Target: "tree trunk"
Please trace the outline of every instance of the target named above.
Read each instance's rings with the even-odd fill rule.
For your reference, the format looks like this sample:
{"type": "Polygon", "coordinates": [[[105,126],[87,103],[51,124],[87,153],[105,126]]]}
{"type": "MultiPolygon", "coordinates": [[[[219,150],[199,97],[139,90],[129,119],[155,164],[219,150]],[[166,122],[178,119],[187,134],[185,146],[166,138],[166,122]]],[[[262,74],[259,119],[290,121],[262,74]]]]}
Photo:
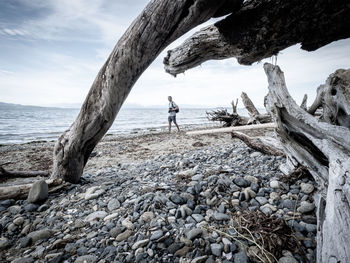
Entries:
{"type": "Polygon", "coordinates": [[[294,163],[298,163],[308,168],[318,185],[318,191],[315,197],[315,203],[317,207],[318,226],[317,239],[317,262],[348,262],[350,257],[350,204],[350,131],[348,125],[350,118],[350,70],[338,70],[328,78],[326,84],[322,86],[321,104],[325,113],[320,121],[299,107],[291,97],[286,87],[283,72],[276,66],[265,64],[264,68],[268,78],[269,86],[269,92],[266,102],[266,107],[277,123],[277,132],[287,155],[294,163]]]}
{"type": "Polygon", "coordinates": [[[256,108],[254,104],[245,92],[242,92],[241,96],[243,103],[245,107],[248,111],[250,118],[247,123],[247,124],[258,123],[256,124],[263,123],[267,123],[272,122],[271,116],[268,114],[260,114],[258,110],[256,108]]]}
{"type": "Polygon", "coordinates": [[[180,0],[176,1],[164,0],[152,0],[132,24],[119,41],[98,74],[90,90],[77,118],[67,131],[62,134],[55,145],[54,154],[54,164],[52,178],[59,178],[74,183],[79,181],[85,165],[92,151],[96,145],[111,126],[119,110],[137,79],[165,47],[173,41],[194,27],[206,21],[216,14],[227,13],[239,7],[242,1],[234,0],[180,0]]]}

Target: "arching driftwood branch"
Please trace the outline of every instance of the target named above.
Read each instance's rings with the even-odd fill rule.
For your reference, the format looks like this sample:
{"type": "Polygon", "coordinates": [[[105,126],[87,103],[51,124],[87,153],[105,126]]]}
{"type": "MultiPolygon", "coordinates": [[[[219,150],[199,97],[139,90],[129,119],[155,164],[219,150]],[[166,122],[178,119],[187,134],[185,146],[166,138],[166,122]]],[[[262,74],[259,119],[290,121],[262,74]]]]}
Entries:
{"type": "Polygon", "coordinates": [[[176,1],[164,0],[152,0],[127,30],[117,44],[98,74],[93,84],[77,118],[70,128],[62,134],[55,145],[54,156],[54,164],[52,178],[58,178],[75,183],[79,181],[85,165],[92,151],[96,145],[111,126],[120,108],[137,79],[165,47],[173,41],[197,25],[201,24],[215,15],[231,12],[240,7],[242,1],[238,0],[180,0],[176,1]]]}
{"type": "Polygon", "coordinates": [[[318,184],[318,192],[315,196],[315,202],[317,206],[318,227],[317,238],[317,262],[347,262],[350,257],[350,234],[350,134],[350,130],[347,125],[350,120],[350,70],[339,70],[330,76],[322,87],[323,97],[323,108],[328,113],[320,120],[301,109],[290,96],[286,87],[283,72],[276,66],[265,64],[264,68],[268,78],[269,86],[269,92],[266,102],[266,107],[277,123],[277,131],[285,152],[291,160],[308,168],[318,184]]]}
{"type": "Polygon", "coordinates": [[[333,41],[350,37],[350,10],[347,0],[311,0],[307,1],[299,0],[247,0],[242,8],[220,21],[197,32],[180,46],[170,51],[164,61],[166,71],[174,76],[211,59],[222,59],[236,57],[239,63],[247,65],[271,56],[286,48],[301,42],[301,48],[308,51],[315,50],[333,41]]]}

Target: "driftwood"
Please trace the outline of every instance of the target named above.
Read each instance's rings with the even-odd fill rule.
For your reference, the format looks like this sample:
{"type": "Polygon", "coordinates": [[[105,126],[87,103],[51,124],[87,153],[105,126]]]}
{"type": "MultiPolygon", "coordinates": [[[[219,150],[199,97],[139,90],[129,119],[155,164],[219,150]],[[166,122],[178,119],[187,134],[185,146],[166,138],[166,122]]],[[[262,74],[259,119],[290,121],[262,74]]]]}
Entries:
{"type": "MultiPolygon", "coordinates": [[[[34,183],[30,183],[28,184],[14,185],[10,186],[6,186],[0,187],[0,199],[9,199],[26,198],[33,184],[34,183]]],[[[49,179],[45,181],[47,183],[49,187],[54,187],[59,186],[59,188],[64,187],[62,180],[56,179],[58,180],[49,179]]]]}
{"type": "Polygon", "coordinates": [[[175,1],[165,0],[152,0],[126,31],[117,44],[98,74],[93,84],[77,118],[67,131],[62,134],[55,145],[54,154],[54,162],[52,178],[59,178],[74,183],[79,182],[84,167],[93,149],[111,126],[118,112],[136,81],[164,48],[191,29],[215,16],[228,14],[239,9],[242,1],[228,0],[179,0],[175,1]]]}
{"type": "Polygon", "coordinates": [[[243,131],[256,130],[270,128],[276,128],[275,123],[268,123],[264,124],[256,124],[241,126],[233,127],[219,128],[215,129],[211,129],[192,131],[186,132],[187,135],[202,135],[207,134],[226,133],[230,133],[233,131],[243,131]]]}
{"type": "MultiPolygon", "coordinates": [[[[350,206],[350,131],[348,125],[350,118],[350,70],[339,70],[330,76],[322,87],[322,101],[321,105],[324,113],[320,120],[301,109],[290,96],[286,87],[283,72],[276,66],[265,64],[264,68],[268,77],[269,91],[266,102],[266,107],[277,123],[277,133],[283,145],[284,151],[292,162],[306,166],[318,184],[318,193],[314,196],[317,209],[318,224],[317,241],[317,262],[348,262],[350,257],[350,206]]],[[[313,113],[316,106],[312,106],[313,113]]]]}
{"type": "Polygon", "coordinates": [[[207,118],[211,121],[218,121],[223,124],[224,127],[237,126],[242,126],[251,124],[270,123],[272,120],[270,114],[260,114],[251,100],[246,93],[242,92],[241,97],[244,105],[248,112],[250,117],[242,116],[237,113],[238,98],[236,101],[236,105],[233,100],[231,103],[233,109],[233,113],[231,114],[225,109],[220,109],[208,112],[206,112],[207,118]]]}
{"type": "Polygon", "coordinates": [[[241,8],[224,19],[200,30],[178,47],[168,52],[167,56],[164,60],[165,70],[175,76],[208,60],[236,57],[240,64],[248,65],[261,60],[278,54],[278,52],[290,46],[301,43],[301,48],[308,51],[312,51],[334,41],[350,37],[350,11],[348,0],[310,0],[306,1],[298,0],[291,0],[287,1],[281,0],[250,0],[242,2],[241,8]]]}
{"type": "Polygon", "coordinates": [[[277,140],[271,137],[252,137],[248,136],[243,133],[235,131],[232,131],[231,134],[232,138],[237,138],[241,140],[249,147],[257,151],[261,152],[265,154],[279,156],[284,156],[283,147],[282,149],[281,143],[277,140]]]}
{"type": "Polygon", "coordinates": [[[241,96],[243,103],[245,107],[248,111],[250,118],[247,123],[248,124],[252,124],[252,123],[256,124],[263,123],[268,123],[272,122],[271,116],[268,114],[260,114],[260,113],[256,108],[252,101],[251,100],[245,92],[242,92],[241,96]]]}
{"type": "MultiPolygon", "coordinates": [[[[34,177],[39,176],[43,177],[47,177],[49,176],[49,172],[43,171],[9,171],[4,168],[0,166],[0,178],[17,178],[34,177]]],[[[1,195],[0,198],[1,200],[1,195]]]]}

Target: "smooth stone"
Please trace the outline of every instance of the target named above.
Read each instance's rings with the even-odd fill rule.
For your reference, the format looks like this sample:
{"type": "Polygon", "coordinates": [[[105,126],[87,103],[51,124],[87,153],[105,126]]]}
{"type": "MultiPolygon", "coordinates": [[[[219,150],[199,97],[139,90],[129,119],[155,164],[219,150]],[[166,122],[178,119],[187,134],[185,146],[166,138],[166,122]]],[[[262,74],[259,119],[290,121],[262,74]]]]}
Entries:
{"type": "Polygon", "coordinates": [[[75,263],[93,263],[97,262],[97,257],[94,255],[86,255],[78,257],[75,261],[75,263]]]}
{"type": "Polygon", "coordinates": [[[112,199],[108,202],[107,207],[109,211],[111,211],[115,210],[119,208],[120,208],[121,204],[120,204],[119,200],[115,199],[112,199]]]}
{"type": "Polygon", "coordinates": [[[49,238],[53,235],[53,231],[52,231],[48,229],[43,229],[41,230],[35,231],[28,234],[28,238],[32,238],[31,239],[34,244],[37,241],[49,238]]]}
{"type": "Polygon", "coordinates": [[[148,222],[152,220],[155,216],[153,212],[144,212],[140,217],[144,222],[148,222]]]}
{"type": "Polygon", "coordinates": [[[221,257],[222,253],[223,246],[221,244],[217,244],[215,243],[210,245],[211,253],[216,256],[219,257],[221,257]]]}
{"type": "Polygon", "coordinates": [[[187,201],[188,200],[184,198],[177,194],[172,194],[174,195],[170,196],[170,200],[174,203],[180,205],[182,205],[186,203],[187,201]]]}
{"type": "Polygon", "coordinates": [[[33,212],[37,210],[39,206],[38,205],[33,203],[30,203],[24,206],[24,210],[27,212],[33,212]]]}
{"type": "Polygon", "coordinates": [[[32,239],[30,237],[26,236],[27,237],[24,237],[20,239],[19,238],[20,246],[21,247],[23,248],[28,246],[32,244],[32,239]]]}
{"type": "Polygon", "coordinates": [[[8,247],[9,245],[10,247],[10,243],[9,240],[5,237],[1,237],[0,240],[0,250],[2,250],[8,247]]]}
{"type": "Polygon", "coordinates": [[[129,220],[131,219],[126,218],[128,219],[124,219],[122,222],[122,226],[126,227],[128,229],[132,229],[134,228],[134,224],[129,220]]]}
{"type": "Polygon", "coordinates": [[[187,246],[184,246],[184,247],[180,249],[175,252],[174,256],[179,257],[187,256],[185,255],[192,250],[192,248],[187,246]]]}
{"type": "Polygon", "coordinates": [[[85,219],[86,222],[90,222],[97,221],[101,219],[103,219],[107,216],[107,212],[103,211],[98,211],[94,212],[88,215],[85,219]]]}
{"type": "Polygon", "coordinates": [[[206,256],[200,256],[195,258],[190,262],[193,263],[201,263],[205,262],[208,257],[209,256],[204,255],[206,256]]]}
{"type": "Polygon", "coordinates": [[[37,211],[40,212],[47,211],[45,210],[49,209],[49,206],[46,204],[44,204],[40,206],[37,211]]]}
{"type": "Polygon", "coordinates": [[[287,256],[283,256],[285,257],[281,257],[278,262],[281,263],[298,263],[298,259],[297,261],[294,257],[287,256]]]}
{"type": "Polygon", "coordinates": [[[196,174],[198,175],[194,175],[192,178],[193,181],[201,181],[204,177],[204,175],[202,174],[196,174]]]}
{"type": "Polygon", "coordinates": [[[20,226],[24,223],[24,218],[22,217],[18,217],[14,219],[13,222],[15,225],[20,226]]]}
{"type": "Polygon", "coordinates": [[[116,227],[112,228],[109,232],[111,237],[117,237],[122,231],[120,227],[116,227]]]}
{"type": "Polygon", "coordinates": [[[33,203],[35,203],[43,201],[47,199],[48,197],[48,186],[45,180],[41,180],[34,183],[31,188],[28,195],[28,202],[33,203]]]}
{"type": "Polygon", "coordinates": [[[176,242],[172,244],[167,248],[169,253],[171,254],[175,254],[175,252],[184,247],[184,243],[183,243],[176,242]]]}
{"type": "Polygon", "coordinates": [[[314,203],[306,202],[308,201],[303,201],[300,206],[297,210],[298,212],[303,213],[307,213],[313,211],[315,207],[314,203]]]}
{"type": "Polygon", "coordinates": [[[158,230],[156,231],[151,235],[150,239],[151,241],[156,240],[162,237],[163,236],[163,232],[162,230],[158,230]]]}
{"type": "Polygon", "coordinates": [[[234,257],[234,261],[232,262],[239,263],[248,263],[249,261],[248,257],[245,251],[241,251],[241,252],[235,254],[234,257]]]}
{"type": "Polygon", "coordinates": [[[255,198],[259,203],[261,205],[265,205],[267,202],[268,204],[268,202],[267,198],[259,196],[255,197],[255,198]]]}
{"type": "Polygon", "coordinates": [[[300,188],[301,186],[301,192],[307,194],[309,194],[313,192],[314,190],[314,186],[311,184],[305,183],[301,183],[300,188]]]}
{"type": "Polygon", "coordinates": [[[132,233],[132,231],[130,230],[125,230],[124,232],[119,234],[119,235],[116,236],[116,241],[119,242],[124,240],[130,237],[132,233]]]}
{"type": "Polygon", "coordinates": [[[250,181],[243,179],[245,178],[238,177],[234,179],[234,183],[239,186],[244,188],[249,186],[251,183],[250,181]]]}
{"type": "Polygon", "coordinates": [[[229,220],[230,218],[230,216],[226,214],[217,212],[214,212],[213,216],[215,220],[229,220]]]}
{"type": "Polygon", "coordinates": [[[142,240],[138,241],[133,244],[132,249],[135,250],[142,247],[146,246],[149,242],[151,240],[147,239],[142,240]]]}
{"type": "Polygon", "coordinates": [[[190,240],[192,240],[202,235],[203,231],[201,228],[197,228],[193,229],[188,232],[187,231],[186,237],[190,240]]]}
{"type": "Polygon", "coordinates": [[[280,188],[280,182],[276,180],[272,180],[271,182],[270,180],[270,187],[274,189],[276,189],[280,188]]]}
{"type": "Polygon", "coordinates": [[[95,199],[104,193],[105,191],[104,189],[100,189],[100,186],[96,186],[88,188],[85,194],[85,197],[84,195],[85,200],[88,200],[95,199]]]}
{"type": "Polygon", "coordinates": [[[307,224],[306,223],[305,228],[307,232],[316,233],[317,231],[317,225],[315,224],[307,224]]]}
{"type": "Polygon", "coordinates": [[[203,221],[204,219],[204,217],[200,214],[192,214],[192,216],[197,223],[199,223],[203,221]]]}
{"type": "Polygon", "coordinates": [[[282,208],[285,208],[292,211],[296,208],[296,202],[295,200],[285,199],[287,200],[282,200],[280,204],[282,208]]]}

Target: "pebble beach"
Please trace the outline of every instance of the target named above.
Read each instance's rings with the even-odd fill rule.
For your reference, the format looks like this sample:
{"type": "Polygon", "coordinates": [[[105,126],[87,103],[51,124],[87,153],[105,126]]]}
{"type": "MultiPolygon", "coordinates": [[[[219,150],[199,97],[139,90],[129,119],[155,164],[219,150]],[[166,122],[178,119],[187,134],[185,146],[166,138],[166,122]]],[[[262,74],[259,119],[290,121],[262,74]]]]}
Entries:
{"type": "MultiPolygon", "coordinates": [[[[80,185],[69,185],[59,191],[50,193],[48,199],[40,203],[31,203],[26,200],[0,200],[0,262],[74,262],[78,263],[91,262],[180,262],[184,263],[239,262],[279,262],[284,263],[315,262],[317,225],[313,195],[316,185],[312,178],[305,174],[286,176],[278,168],[285,161],[283,157],[269,156],[252,150],[243,143],[227,134],[215,134],[191,136],[175,132],[171,134],[163,133],[121,136],[107,135],[90,156],[80,185]]],[[[34,142],[25,144],[0,146],[1,163],[10,163],[5,167],[10,170],[51,170],[53,142],[34,142]]],[[[271,130],[248,132],[249,135],[271,134],[271,130]]],[[[19,183],[14,181],[2,181],[2,185],[19,183]]]]}

